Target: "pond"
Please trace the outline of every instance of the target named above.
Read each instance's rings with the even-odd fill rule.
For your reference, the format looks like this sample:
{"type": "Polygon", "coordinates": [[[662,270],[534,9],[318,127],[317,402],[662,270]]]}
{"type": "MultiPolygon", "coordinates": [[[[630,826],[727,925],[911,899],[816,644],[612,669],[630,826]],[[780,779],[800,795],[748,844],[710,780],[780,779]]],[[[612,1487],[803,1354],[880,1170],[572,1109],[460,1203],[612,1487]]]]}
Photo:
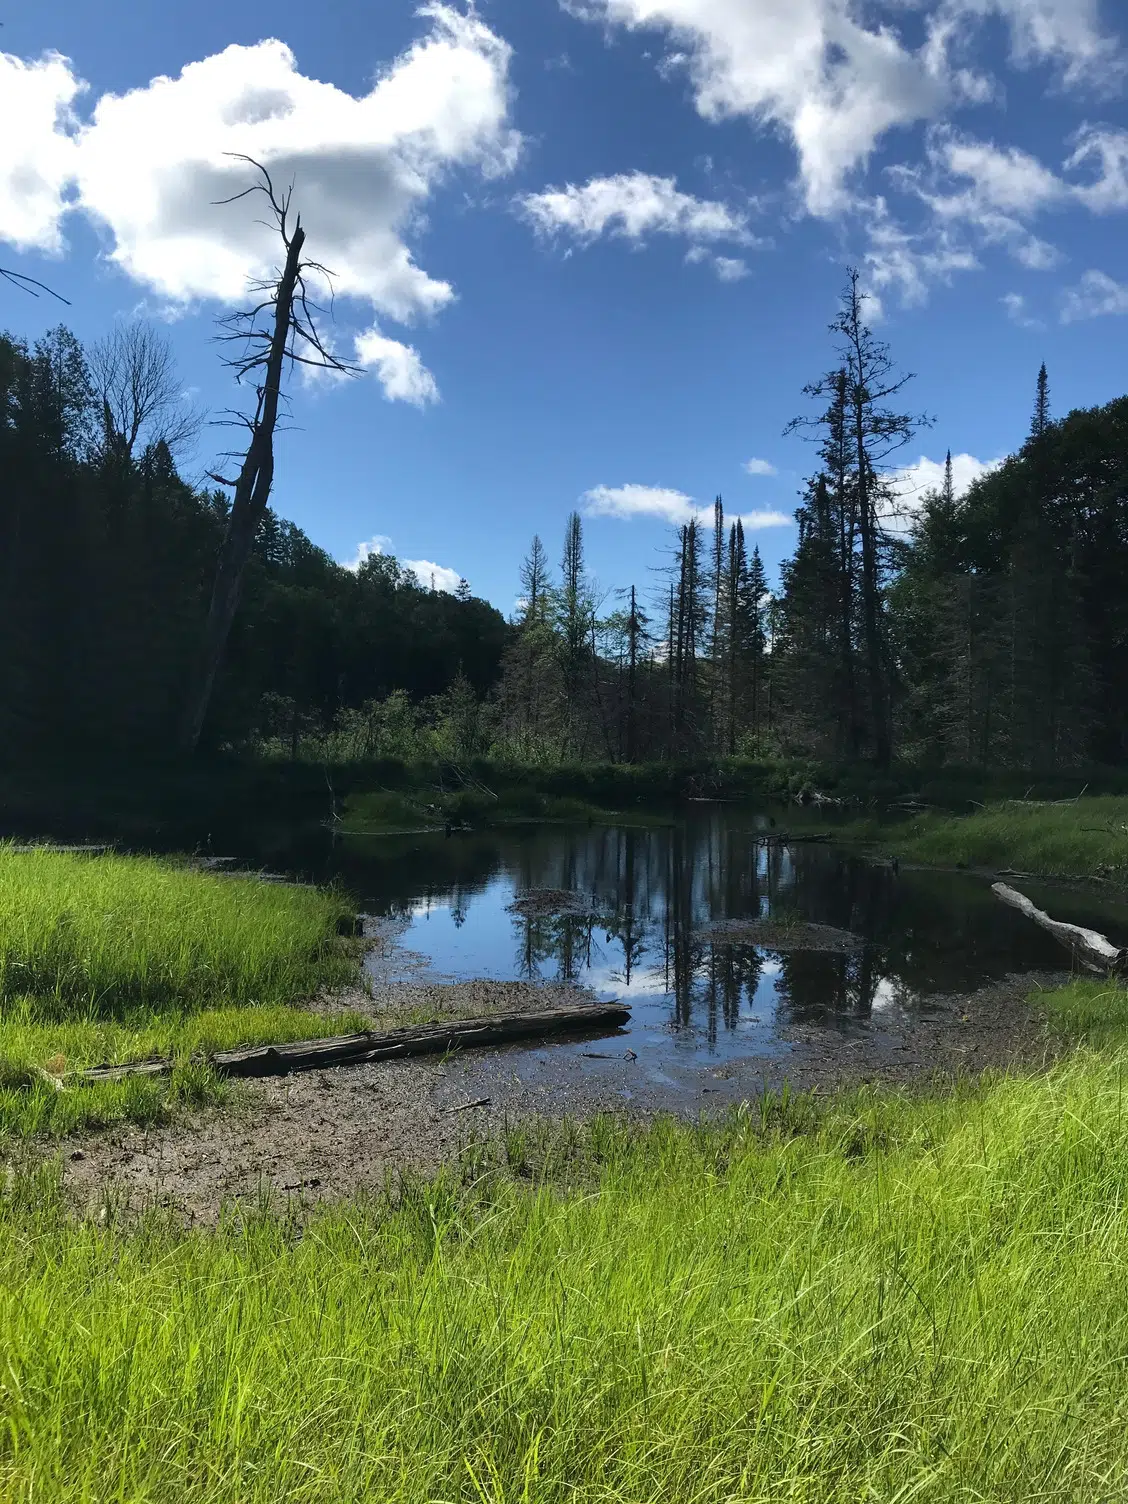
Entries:
{"type": "MultiPolygon", "coordinates": [[[[767,814],[715,805],[667,827],[527,825],[470,833],[340,838],[321,857],[321,878],[332,873],[350,889],[366,912],[396,921],[400,952],[380,974],[433,982],[478,978],[579,983],[603,999],[624,999],[632,1004],[632,1023],[613,1048],[636,1052],[650,1080],[664,1079],[670,1068],[784,1054],[796,1029],[851,1039],[933,1018],[953,997],[1014,975],[1063,971],[1069,958],[1049,936],[993,898],[986,880],[969,874],[908,870],[826,843],[781,841],[767,814]],[[778,946],[710,932],[719,920],[799,920],[848,932],[866,942],[844,952],[805,949],[803,933],[778,946]],[[533,912],[515,902],[524,894],[547,894],[533,912]]],[[[1118,944],[1128,938],[1128,905],[1024,882],[1021,886],[1058,917],[1103,928],[1118,944]]],[[[592,1061],[602,1058],[600,1046],[579,1043],[554,1047],[592,1061]]]]}

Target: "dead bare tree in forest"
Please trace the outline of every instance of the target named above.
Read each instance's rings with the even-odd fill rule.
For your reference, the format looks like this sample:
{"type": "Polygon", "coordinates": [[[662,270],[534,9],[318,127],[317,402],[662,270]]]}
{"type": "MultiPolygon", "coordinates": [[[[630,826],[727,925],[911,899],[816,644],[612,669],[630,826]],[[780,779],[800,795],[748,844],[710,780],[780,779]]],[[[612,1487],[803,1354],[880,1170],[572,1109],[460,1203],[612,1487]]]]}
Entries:
{"type": "Polygon", "coordinates": [[[93,344],[89,353],[89,365],[102,408],[106,436],[131,457],[143,435],[146,445],[163,442],[172,455],[194,440],[202,427],[203,415],[185,402],[170,341],[150,325],[140,321],[117,325],[109,335],[93,344]]]}
{"type": "Polygon", "coordinates": [[[221,340],[242,345],[242,352],[229,360],[239,382],[253,377],[257,385],[254,416],[236,414],[232,421],[243,424],[251,434],[238,476],[232,481],[215,474],[210,478],[233,489],[231,509],[217,565],[200,655],[183,708],[179,739],[181,751],[190,755],[197,747],[239,600],[245,569],[267,507],[274,474],[274,436],[278,419],[284,366],[298,364],[350,374],[356,369],[326,350],[314,321],[315,305],[310,301],[305,276],[311,271],[327,281],[331,274],[319,263],[303,259],[306,236],[298,214],[291,219],[292,187],[277,192],[265,166],[240,154],[262,179],[220,203],[228,204],[260,192],[266,199],[286,256],[276,279],[252,284],[262,298],[254,307],[223,320],[221,340]]]}

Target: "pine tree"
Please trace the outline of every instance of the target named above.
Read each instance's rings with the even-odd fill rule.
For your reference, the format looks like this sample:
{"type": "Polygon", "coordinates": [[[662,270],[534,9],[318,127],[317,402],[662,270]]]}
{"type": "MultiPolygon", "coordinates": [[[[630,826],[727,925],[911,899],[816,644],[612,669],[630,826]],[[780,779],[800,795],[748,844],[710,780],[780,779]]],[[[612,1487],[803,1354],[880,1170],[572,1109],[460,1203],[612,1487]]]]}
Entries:
{"type": "Polygon", "coordinates": [[[1043,438],[1051,422],[1047,368],[1043,361],[1037,374],[1036,397],[1029,438],[1037,440],[1043,438]]]}

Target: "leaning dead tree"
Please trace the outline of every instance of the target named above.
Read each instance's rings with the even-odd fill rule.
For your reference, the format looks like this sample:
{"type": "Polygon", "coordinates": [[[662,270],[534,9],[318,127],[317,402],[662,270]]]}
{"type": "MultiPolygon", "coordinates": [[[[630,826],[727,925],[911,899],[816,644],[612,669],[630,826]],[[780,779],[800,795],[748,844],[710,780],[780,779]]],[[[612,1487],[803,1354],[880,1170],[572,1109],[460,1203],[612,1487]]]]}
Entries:
{"type": "Polygon", "coordinates": [[[1122,975],[1128,968],[1128,950],[1117,947],[1102,934],[1081,926],[1054,920],[1023,894],[1001,882],[992,884],[992,891],[1002,902],[1016,909],[1045,930],[1069,950],[1076,960],[1088,970],[1099,974],[1122,975]]]}
{"type": "Polygon", "coordinates": [[[252,308],[223,321],[221,340],[243,347],[229,362],[238,381],[255,380],[256,403],[253,415],[236,414],[232,420],[247,427],[249,440],[237,478],[230,480],[215,474],[210,478],[234,489],[227,527],[217,565],[200,655],[183,709],[179,733],[180,750],[190,755],[197,747],[238,604],[245,570],[268,504],[274,474],[274,438],[279,415],[284,370],[298,364],[350,374],[354,369],[326,349],[316,328],[305,276],[311,272],[327,282],[331,274],[320,264],[303,258],[306,236],[298,214],[291,215],[292,186],[279,193],[264,165],[242,155],[261,180],[221,203],[225,204],[262,193],[286,255],[276,279],[252,285],[262,299],[252,308]]]}

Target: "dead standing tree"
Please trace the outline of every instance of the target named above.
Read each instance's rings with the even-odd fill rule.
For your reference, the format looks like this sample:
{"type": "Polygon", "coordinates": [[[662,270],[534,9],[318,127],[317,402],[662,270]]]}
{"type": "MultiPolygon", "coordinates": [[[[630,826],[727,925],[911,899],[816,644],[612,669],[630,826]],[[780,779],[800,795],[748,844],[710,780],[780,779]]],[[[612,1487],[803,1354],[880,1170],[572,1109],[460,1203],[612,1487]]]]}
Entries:
{"type": "Polygon", "coordinates": [[[198,744],[240,596],[245,569],[268,504],[274,474],[274,436],[278,419],[284,367],[296,363],[350,374],[354,369],[325,349],[313,319],[314,305],[310,302],[304,274],[312,271],[328,281],[330,274],[321,264],[302,259],[306,236],[298,215],[290,216],[292,186],[279,195],[265,166],[247,157],[239,157],[256,170],[262,180],[221,203],[232,203],[256,193],[264,194],[286,254],[276,281],[255,283],[254,290],[265,295],[255,307],[223,321],[223,341],[243,344],[243,352],[229,361],[239,381],[256,378],[256,406],[253,418],[238,414],[234,420],[248,427],[250,440],[237,478],[233,481],[214,474],[211,478],[234,489],[226,532],[219,555],[200,655],[183,709],[179,739],[181,751],[191,756],[198,744]]]}

